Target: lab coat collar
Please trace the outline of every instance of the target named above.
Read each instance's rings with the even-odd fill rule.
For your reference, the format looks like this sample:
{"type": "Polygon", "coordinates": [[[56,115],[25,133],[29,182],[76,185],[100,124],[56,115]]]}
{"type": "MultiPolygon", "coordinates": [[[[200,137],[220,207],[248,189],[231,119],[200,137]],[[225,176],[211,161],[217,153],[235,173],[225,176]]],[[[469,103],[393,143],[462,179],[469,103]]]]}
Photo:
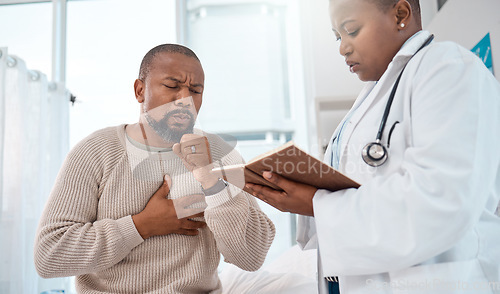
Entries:
{"type": "Polygon", "coordinates": [[[430,32],[422,30],[416,33],[405,42],[393,59],[393,62],[397,61],[402,58],[406,59],[409,58],[415,54],[416,52],[429,37],[430,36],[430,32]]]}

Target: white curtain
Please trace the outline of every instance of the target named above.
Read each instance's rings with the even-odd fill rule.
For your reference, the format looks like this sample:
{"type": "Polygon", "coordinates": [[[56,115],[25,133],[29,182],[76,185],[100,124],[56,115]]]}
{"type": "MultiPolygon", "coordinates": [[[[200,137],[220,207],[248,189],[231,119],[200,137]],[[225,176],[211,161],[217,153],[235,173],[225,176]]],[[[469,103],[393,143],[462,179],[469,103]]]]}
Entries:
{"type": "Polygon", "coordinates": [[[59,279],[43,280],[38,276],[34,267],[33,256],[34,238],[39,218],[60,166],[68,150],[68,136],[69,94],[63,86],[48,82],[45,74],[27,69],[23,60],[17,57],[8,55],[7,48],[0,48],[0,239],[0,293],[23,293],[30,294],[59,289],[68,291],[70,283],[69,279],[59,279]]]}

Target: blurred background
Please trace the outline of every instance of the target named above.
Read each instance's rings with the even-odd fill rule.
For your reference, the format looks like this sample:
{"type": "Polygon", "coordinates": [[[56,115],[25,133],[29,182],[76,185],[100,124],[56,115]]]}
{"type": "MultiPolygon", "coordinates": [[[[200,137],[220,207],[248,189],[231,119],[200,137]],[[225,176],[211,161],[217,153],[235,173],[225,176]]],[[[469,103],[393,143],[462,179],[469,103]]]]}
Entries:
{"type": "MultiPolygon", "coordinates": [[[[69,149],[92,132],[108,126],[137,122],[139,115],[139,106],[134,97],[133,86],[142,58],[149,49],[161,43],[180,43],[192,48],[200,58],[206,74],[203,104],[198,119],[198,126],[208,132],[230,135],[236,139],[238,149],[247,161],[259,154],[292,140],[305,150],[320,158],[334,130],[354,101],[363,84],[348,69],[339,53],[329,20],[328,0],[52,0],[0,0],[0,293],[40,293],[53,290],[74,293],[71,278],[45,280],[38,277],[33,266],[33,239],[39,217],[61,164],[69,149]]],[[[421,0],[423,27],[436,35],[436,41],[452,40],[473,51],[482,59],[493,74],[500,72],[500,0],[421,0]]],[[[280,212],[260,201],[262,208],[276,224],[277,234],[266,261],[271,262],[295,243],[295,215],[280,212]]]]}

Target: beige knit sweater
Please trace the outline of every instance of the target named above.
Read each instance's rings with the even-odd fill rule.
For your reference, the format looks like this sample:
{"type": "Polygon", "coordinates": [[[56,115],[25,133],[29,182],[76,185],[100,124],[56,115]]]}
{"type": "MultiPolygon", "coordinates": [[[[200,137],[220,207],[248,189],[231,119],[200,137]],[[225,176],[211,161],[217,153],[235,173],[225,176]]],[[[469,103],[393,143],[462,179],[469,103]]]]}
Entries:
{"type": "MultiPolygon", "coordinates": [[[[164,174],[169,174],[173,180],[169,198],[173,199],[202,192],[200,185],[173,152],[147,152],[130,144],[125,135],[125,125],[99,130],[78,144],[68,155],[59,174],[40,221],[35,243],[35,265],[40,276],[46,278],[66,276],[76,276],[76,288],[79,293],[221,293],[221,284],[216,273],[221,253],[227,262],[249,271],[255,271],[262,265],[275,233],[274,225],[261,210],[253,197],[230,185],[217,194],[206,197],[205,219],[207,226],[196,236],[173,234],[142,239],[130,216],[141,212],[150,198],[161,185],[164,174]]],[[[217,136],[208,134],[213,160],[225,165],[243,162],[241,157],[217,136]]]]}

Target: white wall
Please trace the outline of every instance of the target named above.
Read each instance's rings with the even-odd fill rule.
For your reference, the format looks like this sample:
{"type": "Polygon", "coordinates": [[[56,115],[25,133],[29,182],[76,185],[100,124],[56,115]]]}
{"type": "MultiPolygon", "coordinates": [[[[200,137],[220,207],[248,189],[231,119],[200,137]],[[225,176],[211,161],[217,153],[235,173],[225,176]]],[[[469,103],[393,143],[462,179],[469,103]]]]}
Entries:
{"type": "Polygon", "coordinates": [[[311,54],[310,66],[313,71],[313,88],[311,94],[317,97],[329,96],[334,97],[342,97],[346,96],[357,95],[362,85],[354,74],[350,73],[344,59],[339,53],[339,43],[335,39],[329,17],[328,0],[321,0],[319,1],[307,1],[307,8],[302,11],[303,22],[307,22],[304,29],[305,42],[304,45],[309,47],[307,51],[311,54]]]}
{"type": "Polygon", "coordinates": [[[493,65],[493,69],[497,79],[500,81],[500,0],[448,0],[437,14],[429,25],[427,29],[436,35],[436,41],[441,41],[448,40],[456,42],[461,45],[470,50],[489,32],[491,41],[493,65]]]}
{"type": "Polygon", "coordinates": [[[308,106],[307,110],[310,127],[316,130],[310,130],[310,151],[317,156],[321,155],[321,144],[328,140],[345,113],[348,109],[341,109],[334,115],[320,115],[317,105],[324,105],[330,102],[336,105],[346,105],[345,100],[353,102],[363,85],[354,74],[350,73],[344,59],[339,53],[339,43],[335,39],[329,17],[328,0],[311,1],[300,0],[301,12],[300,11],[302,43],[304,57],[305,93],[308,106]]]}
{"type": "Polygon", "coordinates": [[[420,0],[421,16],[423,29],[424,28],[425,30],[428,26],[430,22],[431,23],[436,14],[438,10],[438,0],[420,0]]]}

